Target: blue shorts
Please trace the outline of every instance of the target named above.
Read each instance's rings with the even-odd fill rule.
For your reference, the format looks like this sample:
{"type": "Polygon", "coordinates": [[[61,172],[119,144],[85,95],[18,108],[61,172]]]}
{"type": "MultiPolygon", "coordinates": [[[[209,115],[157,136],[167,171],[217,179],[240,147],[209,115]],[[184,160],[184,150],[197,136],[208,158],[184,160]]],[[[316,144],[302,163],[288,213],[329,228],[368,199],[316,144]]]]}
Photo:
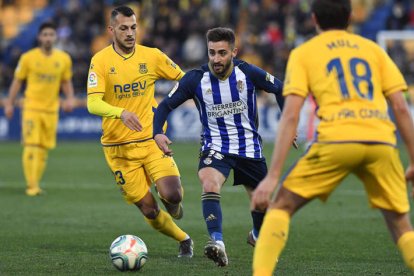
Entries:
{"type": "Polygon", "coordinates": [[[229,175],[231,169],[233,169],[234,177],[234,185],[243,185],[248,186],[254,189],[258,186],[259,182],[266,176],[267,172],[267,167],[266,162],[264,158],[258,159],[249,158],[241,157],[233,155],[226,155],[219,152],[213,150],[209,150],[201,153],[200,155],[199,170],[206,167],[211,167],[216,169],[222,173],[226,178],[226,180],[229,175]]]}

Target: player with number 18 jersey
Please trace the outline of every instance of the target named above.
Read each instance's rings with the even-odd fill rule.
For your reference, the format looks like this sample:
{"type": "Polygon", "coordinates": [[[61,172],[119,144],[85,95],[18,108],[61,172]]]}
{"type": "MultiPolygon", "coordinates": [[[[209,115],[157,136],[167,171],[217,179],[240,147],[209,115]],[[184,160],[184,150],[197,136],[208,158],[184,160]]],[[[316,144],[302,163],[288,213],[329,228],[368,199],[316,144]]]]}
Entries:
{"type": "Polygon", "coordinates": [[[340,30],[332,30],[323,33],[294,50],[291,55],[287,70],[287,76],[285,82],[284,95],[295,94],[306,97],[309,90],[314,96],[318,106],[317,114],[321,121],[315,137],[317,142],[375,142],[395,145],[395,127],[389,118],[387,104],[385,97],[395,92],[408,89],[404,79],[396,66],[385,52],[373,42],[359,36],[340,30]],[[311,55],[315,52],[324,52],[317,55],[311,55]],[[326,67],[318,66],[325,63],[326,67]]]}

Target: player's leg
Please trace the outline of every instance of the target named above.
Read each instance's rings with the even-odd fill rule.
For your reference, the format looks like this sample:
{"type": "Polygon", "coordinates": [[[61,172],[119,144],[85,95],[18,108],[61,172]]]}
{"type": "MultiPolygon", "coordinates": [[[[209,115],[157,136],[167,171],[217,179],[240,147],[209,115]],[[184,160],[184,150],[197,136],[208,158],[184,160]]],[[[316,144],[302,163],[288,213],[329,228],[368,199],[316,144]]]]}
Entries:
{"type": "MultiPolygon", "coordinates": [[[[262,179],[266,176],[267,172],[267,166],[265,160],[254,160],[243,158],[237,158],[233,157],[235,161],[235,166],[233,167],[234,173],[234,185],[242,185],[244,186],[249,197],[251,200],[252,193],[262,179]]],[[[253,225],[252,230],[248,234],[247,243],[254,246],[259,235],[259,233],[265,214],[265,210],[252,210],[251,214],[253,225]]]]}
{"type": "Polygon", "coordinates": [[[414,271],[414,233],[408,213],[409,207],[407,188],[404,176],[404,171],[399,158],[398,150],[393,147],[385,145],[367,145],[365,164],[359,168],[356,172],[358,176],[364,183],[371,206],[381,210],[392,237],[402,254],[404,261],[409,268],[414,271]]]}
{"type": "Polygon", "coordinates": [[[274,202],[269,207],[265,216],[258,240],[256,241],[253,259],[253,275],[263,276],[272,275],[281,253],[284,248],[288,238],[290,219],[296,211],[311,200],[300,196],[290,191],[283,187],[281,187],[274,202]]]}
{"type": "Polygon", "coordinates": [[[192,241],[187,234],[176,225],[168,213],[160,209],[155,199],[150,191],[151,181],[143,166],[143,162],[147,154],[147,149],[144,145],[131,144],[126,145],[109,147],[104,147],[105,158],[115,177],[117,183],[126,201],[136,205],[144,216],[146,221],[151,227],[167,236],[171,237],[180,243],[180,253],[179,257],[192,257],[192,241]],[[183,248],[186,250],[183,255],[183,248]]]}
{"type": "Polygon", "coordinates": [[[381,210],[386,222],[386,223],[394,241],[397,245],[407,266],[414,272],[414,232],[410,220],[408,212],[402,214],[391,211],[385,210],[381,210]]]}
{"type": "Polygon", "coordinates": [[[176,219],[181,219],[183,216],[183,208],[181,203],[183,196],[183,189],[181,185],[180,176],[165,176],[155,181],[156,187],[159,197],[161,201],[164,205],[166,209],[171,216],[176,219]]]}
{"type": "Polygon", "coordinates": [[[222,212],[220,202],[221,195],[220,194],[221,188],[229,174],[231,167],[225,160],[226,157],[217,152],[211,150],[202,155],[200,159],[198,176],[202,187],[202,207],[203,215],[207,228],[211,240],[206,244],[204,252],[206,256],[214,261],[218,266],[226,266],[228,263],[228,259],[225,250],[222,227],[222,212]]]}
{"type": "Polygon", "coordinates": [[[26,181],[27,188],[26,189],[26,194],[30,196],[35,196],[41,194],[40,181],[43,175],[46,163],[48,152],[47,144],[45,143],[44,134],[47,130],[45,128],[43,114],[39,112],[23,111],[22,122],[22,132],[23,154],[22,159],[23,169],[26,181]]]}
{"type": "Polygon", "coordinates": [[[351,170],[355,166],[360,162],[361,157],[353,147],[345,144],[343,145],[313,144],[308,151],[289,172],[282,184],[274,202],[269,207],[264,219],[256,245],[254,252],[253,263],[253,269],[254,275],[272,275],[273,271],[276,266],[279,257],[287,241],[291,216],[304,205],[309,201],[316,197],[326,200],[329,195],[342,180],[351,170]]]}
{"type": "Polygon", "coordinates": [[[146,143],[148,153],[144,161],[144,167],[151,179],[155,182],[157,191],[160,199],[171,216],[176,219],[181,219],[183,215],[182,201],[184,192],[181,184],[179,171],[173,158],[162,153],[153,140],[146,143]]]}

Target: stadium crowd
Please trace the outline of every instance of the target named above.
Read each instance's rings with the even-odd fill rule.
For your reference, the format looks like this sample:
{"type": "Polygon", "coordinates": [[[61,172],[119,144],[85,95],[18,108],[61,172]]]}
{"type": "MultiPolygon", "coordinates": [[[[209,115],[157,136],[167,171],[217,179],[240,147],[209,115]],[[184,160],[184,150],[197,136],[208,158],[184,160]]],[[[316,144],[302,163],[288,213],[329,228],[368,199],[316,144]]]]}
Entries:
{"type": "MultiPolygon", "coordinates": [[[[204,34],[207,29],[216,26],[227,26],[235,29],[238,37],[239,58],[263,68],[283,80],[287,59],[292,48],[315,34],[310,14],[310,0],[230,0],[226,1],[216,0],[207,1],[199,0],[160,0],[156,2],[148,0],[135,1],[97,0],[49,0],[48,5],[54,9],[50,18],[44,18],[56,23],[58,27],[58,47],[67,51],[73,57],[74,85],[77,96],[81,97],[85,96],[85,87],[89,62],[93,54],[111,42],[106,29],[108,13],[113,5],[128,4],[139,14],[140,27],[139,36],[141,44],[160,48],[178,64],[186,70],[206,61],[206,48],[204,34]]],[[[414,7],[409,0],[353,0],[354,16],[352,28],[355,33],[362,33],[367,30],[367,36],[374,38],[378,30],[366,28],[368,22],[372,22],[381,10],[386,19],[384,23],[384,29],[395,30],[414,29],[414,7]]],[[[15,66],[22,51],[19,45],[14,44],[14,38],[6,38],[0,34],[0,96],[4,97],[12,79],[15,66]]],[[[414,84],[414,48],[412,44],[394,43],[390,49],[390,54],[404,73],[409,84],[414,84]]],[[[33,3],[27,1],[0,1],[2,11],[18,2],[33,3]]],[[[171,87],[167,84],[159,83],[157,87],[157,93],[164,94],[171,87]]],[[[0,29],[5,30],[3,23],[0,29]]]]}

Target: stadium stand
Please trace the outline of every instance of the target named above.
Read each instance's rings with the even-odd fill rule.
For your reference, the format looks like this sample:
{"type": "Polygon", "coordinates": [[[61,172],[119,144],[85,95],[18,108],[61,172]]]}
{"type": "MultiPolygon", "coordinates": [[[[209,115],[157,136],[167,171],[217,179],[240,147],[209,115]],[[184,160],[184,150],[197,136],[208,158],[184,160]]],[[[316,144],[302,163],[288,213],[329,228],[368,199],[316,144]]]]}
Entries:
{"type": "MultiPolygon", "coordinates": [[[[206,60],[204,34],[208,28],[221,25],[234,28],[237,33],[240,58],[262,67],[283,79],[287,59],[292,48],[314,35],[314,30],[309,12],[309,0],[262,0],[248,1],[230,0],[226,1],[214,0],[210,1],[190,0],[160,0],[157,4],[149,0],[134,1],[96,0],[20,0],[12,1],[2,0],[0,6],[0,95],[4,96],[11,81],[16,63],[21,53],[34,45],[38,25],[45,20],[51,20],[58,24],[58,46],[71,54],[74,66],[74,84],[78,96],[84,96],[87,70],[91,56],[110,42],[106,29],[108,13],[112,6],[122,4],[130,4],[139,15],[140,27],[139,39],[143,44],[160,48],[184,69],[188,69],[206,60]]],[[[352,30],[374,40],[379,29],[401,30],[414,28],[414,7],[409,0],[353,0],[355,8],[352,30]]],[[[403,70],[413,70],[413,51],[412,43],[408,42],[399,46],[403,51],[390,50],[405,57],[396,58],[410,63],[401,65],[403,70]]],[[[167,92],[169,86],[160,84],[157,92],[162,95],[167,92]]]]}

